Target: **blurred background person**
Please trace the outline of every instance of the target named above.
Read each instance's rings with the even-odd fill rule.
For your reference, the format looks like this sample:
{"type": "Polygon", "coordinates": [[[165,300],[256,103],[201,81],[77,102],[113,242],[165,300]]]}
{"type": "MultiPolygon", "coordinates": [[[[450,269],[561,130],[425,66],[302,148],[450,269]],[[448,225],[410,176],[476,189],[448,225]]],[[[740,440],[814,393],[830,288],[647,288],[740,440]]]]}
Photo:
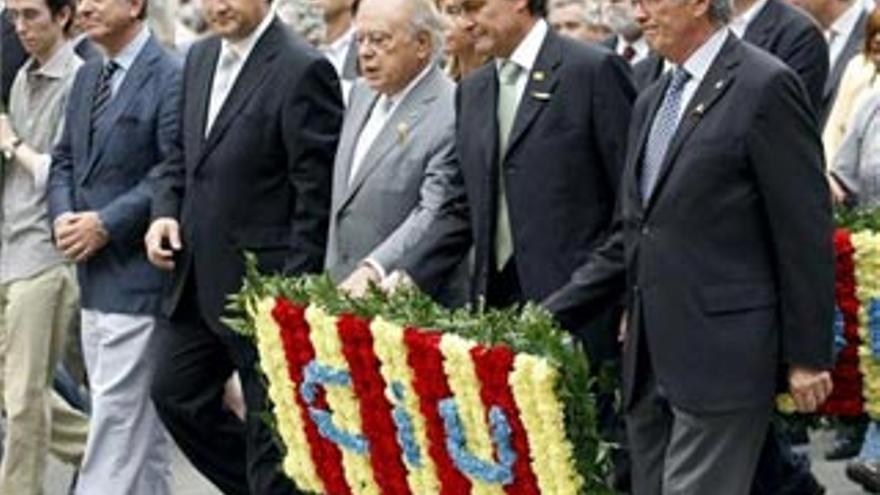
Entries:
{"type": "Polygon", "coordinates": [[[457,82],[471,72],[480,67],[488,61],[488,57],[477,53],[473,36],[462,21],[462,0],[438,0],[436,4],[443,18],[444,24],[443,34],[444,38],[443,48],[445,57],[444,67],[447,75],[457,82]]]}
{"type": "Polygon", "coordinates": [[[313,0],[319,5],[323,13],[324,27],[324,35],[322,41],[318,46],[320,50],[328,59],[334,67],[340,79],[343,99],[347,106],[353,82],[358,78],[358,53],[353,22],[353,18],[357,2],[356,0],[313,0]]]}
{"type": "Polygon", "coordinates": [[[549,4],[548,21],[551,27],[558,33],[571,38],[589,42],[600,42],[613,34],[611,29],[605,22],[603,18],[601,3],[591,0],[558,0],[549,4]]]}
{"type": "Polygon", "coordinates": [[[791,0],[791,2],[805,10],[816,20],[823,31],[828,42],[829,54],[829,74],[824,88],[822,104],[818,111],[820,126],[824,126],[828,118],[835,100],[844,70],[848,63],[861,49],[864,43],[865,29],[868,15],[867,8],[868,3],[862,0],[791,0]]]}
{"type": "Polygon", "coordinates": [[[643,35],[642,29],[635,18],[633,6],[630,0],[605,0],[603,6],[603,18],[608,27],[613,31],[613,35],[605,39],[604,44],[628,61],[633,67],[648,56],[650,49],[643,35]]]}
{"type": "MultiPolygon", "coordinates": [[[[865,31],[864,40],[861,51],[850,60],[842,76],[837,95],[823,134],[827,165],[831,166],[843,141],[847,131],[848,124],[852,119],[854,109],[859,107],[859,100],[877,86],[880,63],[880,10],[875,10],[868,15],[865,25],[865,31]]],[[[832,182],[832,187],[838,186],[832,182]]]]}
{"type": "Polygon", "coordinates": [[[323,44],[326,28],[323,16],[323,7],[315,0],[275,0],[274,7],[276,14],[282,22],[311,44],[317,47],[323,44]]]}

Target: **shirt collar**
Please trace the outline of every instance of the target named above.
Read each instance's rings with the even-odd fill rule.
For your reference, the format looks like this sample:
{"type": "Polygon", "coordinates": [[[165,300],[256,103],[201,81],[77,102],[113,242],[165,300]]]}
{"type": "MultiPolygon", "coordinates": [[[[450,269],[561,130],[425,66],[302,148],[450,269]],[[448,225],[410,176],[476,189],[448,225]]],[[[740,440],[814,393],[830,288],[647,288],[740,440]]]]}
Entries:
{"type": "Polygon", "coordinates": [[[238,60],[245,61],[263,34],[271,24],[275,17],[274,9],[271,8],[259,25],[252,32],[242,39],[234,41],[223,39],[221,43],[221,51],[232,51],[238,56],[238,60]]]}
{"type": "Polygon", "coordinates": [[[729,31],[725,26],[717,31],[706,41],[684,62],[683,66],[690,76],[692,80],[698,84],[705,78],[706,74],[722,48],[729,35],[729,31]]]}
{"type": "Polygon", "coordinates": [[[140,31],[131,42],[128,43],[112,60],[118,64],[123,71],[128,72],[130,68],[150,38],[150,30],[145,26],[143,26],[140,31]]]}
{"type": "MultiPolygon", "coordinates": [[[[548,32],[548,25],[544,19],[538,19],[524,39],[520,43],[509,58],[527,73],[533,69],[540,51],[548,32]]],[[[496,61],[500,66],[501,61],[496,61]]]]}
{"type": "Polygon", "coordinates": [[[734,18],[730,23],[730,27],[738,37],[743,37],[749,26],[760,13],[769,1],[767,0],[759,0],[742,13],[734,18]]]}
{"type": "Polygon", "coordinates": [[[36,60],[32,57],[27,61],[26,70],[29,75],[37,75],[52,79],[60,79],[66,76],[70,71],[69,69],[71,65],[78,57],[75,52],[73,42],[67,41],[62,44],[44,65],[36,67],[36,60]]]}
{"type": "Polygon", "coordinates": [[[381,97],[385,102],[379,102],[389,106],[391,113],[398,106],[400,102],[404,100],[411,91],[426,77],[435,64],[431,61],[403,90],[394,95],[388,96],[383,94],[381,97]]]}
{"type": "Polygon", "coordinates": [[[345,33],[334,41],[322,47],[322,51],[326,53],[339,53],[347,49],[351,43],[355,33],[355,29],[352,25],[345,33]]]}
{"type": "Polygon", "coordinates": [[[857,1],[853,1],[851,6],[847,8],[848,9],[834,21],[828,30],[830,34],[833,33],[838,37],[849,38],[850,34],[855,28],[857,22],[865,7],[863,2],[857,1]]]}

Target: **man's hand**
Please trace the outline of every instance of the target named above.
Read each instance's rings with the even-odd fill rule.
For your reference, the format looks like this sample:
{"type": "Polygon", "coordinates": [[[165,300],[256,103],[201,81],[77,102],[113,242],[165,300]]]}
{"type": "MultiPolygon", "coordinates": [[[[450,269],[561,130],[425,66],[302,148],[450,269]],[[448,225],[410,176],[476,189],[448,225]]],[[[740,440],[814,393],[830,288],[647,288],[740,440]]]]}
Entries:
{"type": "Polygon", "coordinates": [[[339,289],[354,297],[363,297],[366,293],[371,284],[376,285],[380,284],[381,280],[381,274],[373,267],[367,263],[363,263],[339,285],[339,289]]]}
{"type": "Polygon", "coordinates": [[[0,151],[6,152],[10,152],[17,137],[13,130],[7,114],[0,114],[0,151]]]}
{"type": "Polygon", "coordinates": [[[798,411],[802,413],[807,413],[816,411],[832,392],[833,385],[829,371],[822,371],[796,366],[792,366],[789,372],[789,386],[790,392],[794,400],[798,411]]]}
{"type": "Polygon", "coordinates": [[[833,203],[836,205],[843,205],[847,200],[849,195],[845,189],[841,185],[833,176],[829,174],[828,177],[829,188],[831,193],[833,203]]]}
{"type": "Polygon", "coordinates": [[[380,287],[386,294],[393,294],[398,290],[417,287],[412,278],[403,270],[395,270],[381,282],[380,287]]]}
{"type": "Polygon", "coordinates": [[[107,232],[103,225],[97,212],[88,211],[79,213],[67,213],[58,217],[54,224],[56,243],[57,248],[69,259],[77,263],[84,262],[93,256],[107,244],[109,237],[107,232]]]}
{"type": "Polygon", "coordinates": [[[169,218],[158,218],[152,222],[145,237],[145,243],[148,258],[153,265],[163,270],[169,271],[173,270],[175,266],[174,259],[174,253],[181,250],[182,246],[180,235],[179,223],[175,219],[169,218]]]}

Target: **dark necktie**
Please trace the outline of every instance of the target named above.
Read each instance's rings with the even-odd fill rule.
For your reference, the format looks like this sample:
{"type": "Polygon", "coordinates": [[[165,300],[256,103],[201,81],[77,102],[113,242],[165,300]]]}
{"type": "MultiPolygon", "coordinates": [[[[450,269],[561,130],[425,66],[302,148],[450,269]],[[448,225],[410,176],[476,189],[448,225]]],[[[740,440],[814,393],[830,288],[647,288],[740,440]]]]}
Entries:
{"type": "Polygon", "coordinates": [[[643,203],[647,203],[656,185],[669,144],[677,129],[679,121],[679,113],[685,86],[691,75],[679,66],[674,71],[663,100],[654,118],[644,154],[641,181],[641,191],[643,203]]]}
{"type": "Polygon", "coordinates": [[[91,110],[91,127],[92,133],[96,128],[97,124],[109,105],[112,98],[112,80],[113,76],[120,67],[115,61],[109,60],[103,67],[99,78],[97,87],[91,110]]]}
{"type": "Polygon", "coordinates": [[[627,44],[624,49],[622,53],[622,57],[628,62],[632,62],[636,54],[636,52],[632,45],[627,44]]]}

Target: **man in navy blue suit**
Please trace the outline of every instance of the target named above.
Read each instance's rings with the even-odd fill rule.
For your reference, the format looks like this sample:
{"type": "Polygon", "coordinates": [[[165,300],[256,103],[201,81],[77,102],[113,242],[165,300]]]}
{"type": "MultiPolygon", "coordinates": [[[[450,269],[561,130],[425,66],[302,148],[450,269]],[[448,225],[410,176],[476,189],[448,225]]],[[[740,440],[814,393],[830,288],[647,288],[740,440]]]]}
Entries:
{"type": "Polygon", "coordinates": [[[90,39],[102,47],[106,55],[88,62],[78,73],[71,92],[63,135],[53,154],[49,191],[50,211],[57,245],[67,258],[76,262],[81,293],[83,350],[90,381],[92,397],[91,429],[76,494],[162,495],[170,493],[170,444],[148,395],[155,365],[151,353],[163,276],[147,260],[141,240],[149,219],[150,199],[149,171],[165,158],[179,119],[180,62],[163,50],[144,24],[146,0],[83,0],[78,3],[83,25],[90,39]],[[126,452],[125,462],[120,462],[120,452],[126,452]]]}

